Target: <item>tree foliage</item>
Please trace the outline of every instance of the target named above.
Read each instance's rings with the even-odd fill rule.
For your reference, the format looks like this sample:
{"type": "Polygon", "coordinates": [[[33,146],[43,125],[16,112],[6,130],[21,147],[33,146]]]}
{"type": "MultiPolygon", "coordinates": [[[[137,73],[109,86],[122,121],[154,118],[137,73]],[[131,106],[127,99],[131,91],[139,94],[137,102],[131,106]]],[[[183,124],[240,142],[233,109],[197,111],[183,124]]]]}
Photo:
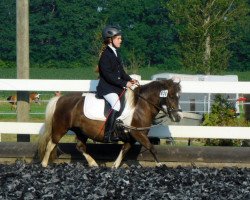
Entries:
{"type": "Polygon", "coordinates": [[[236,24],[232,32],[234,38],[237,38],[236,42],[231,44],[230,47],[231,53],[232,51],[232,56],[229,60],[230,64],[229,68],[232,70],[245,71],[249,71],[250,69],[250,63],[249,65],[250,57],[250,22],[249,24],[250,20],[249,7],[248,10],[248,15],[247,15],[242,19],[240,23],[236,24]]]}
{"type": "Polygon", "coordinates": [[[169,11],[169,16],[175,25],[175,28],[178,34],[180,43],[179,44],[179,51],[181,53],[184,66],[189,69],[196,72],[208,74],[215,74],[225,70],[228,66],[229,59],[231,55],[229,47],[231,43],[235,42],[237,38],[233,36],[232,31],[235,29],[236,25],[242,22],[247,14],[247,5],[246,1],[240,0],[219,0],[221,1],[209,0],[205,1],[201,0],[192,0],[188,1],[176,0],[171,0],[166,4],[169,11]]]}
{"type": "MultiPolygon", "coordinates": [[[[167,69],[180,69],[183,65],[197,72],[216,73],[226,68],[230,55],[232,55],[230,64],[241,69],[246,69],[249,62],[249,30],[243,28],[246,24],[246,17],[239,20],[243,15],[242,8],[250,6],[242,0],[228,1],[233,3],[227,13],[228,5],[225,0],[215,2],[212,7],[205,3],[214,1],[193,0],[187,1],[176,0],[162,1],[149,0],[145,1],[141,0],[84,0],[31,0],[30,5],[30,52],[31,66],[62,67],[71,67],[96,66],[102,43],[101,30],[108,24],[119,25],[123,32],[124,43],[121,49],[124,65],[138,68],[143,66],[160,65],[167,69]],[[211,40],[211,56],[204,63],[204,41],[209,33],[211,40]],[[201,29],[207,15],[204,13],[211,13],[210,22],[205,28],[201,29]],[[232,37],[240,39],[238,43],[232,43],[232,37]],[[209,70],[204,70],[204,66],[210,66],[209,70]],[[216,13],[219,20],[215,21],[216,13]]],[[[10,66],[16,61],[16,3],[12,0],[1,0],[0,5],[0,66],[10,66]]]]}
{"type": "Polygon", "coordinates": [[[1,21],[0,26],[0,59],[5,60],[15,61],[16,57],[16,6],[15,1],[3,0],[4,1],[0,1],[0,17],[1,21]]]}

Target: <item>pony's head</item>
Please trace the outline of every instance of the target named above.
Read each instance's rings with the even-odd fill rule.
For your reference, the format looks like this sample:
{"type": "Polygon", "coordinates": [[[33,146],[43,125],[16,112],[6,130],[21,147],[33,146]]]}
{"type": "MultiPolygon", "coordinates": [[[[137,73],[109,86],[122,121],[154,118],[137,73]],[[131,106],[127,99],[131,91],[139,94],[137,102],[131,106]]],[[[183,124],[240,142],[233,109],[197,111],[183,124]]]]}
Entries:
{"type": "Polygon", "coordinates": [[[42,95],[36,92],[32,92],[31,94],[30,92],[30,102],[32,102],[39,103],[40,99],[40,95],[42,95]]]}
{"type": "Polygon", "coordinates": [[[181,89],[180,82],[177,82],[171,79],[167,80],[164,80],[160,81],[163,86],[163,88],[160,92],[159,94],[160,100],[160,106],[166,114],[168,114],[171,120],[175,122],[179,122],[183,117],[182,112],[180,108],[179,102],[181,89]]]}

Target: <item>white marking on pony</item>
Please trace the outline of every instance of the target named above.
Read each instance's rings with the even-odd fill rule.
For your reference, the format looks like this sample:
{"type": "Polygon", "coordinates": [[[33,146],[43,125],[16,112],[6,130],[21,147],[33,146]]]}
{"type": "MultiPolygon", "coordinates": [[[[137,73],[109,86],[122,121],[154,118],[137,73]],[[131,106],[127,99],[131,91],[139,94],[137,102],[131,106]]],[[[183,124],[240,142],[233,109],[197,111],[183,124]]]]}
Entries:
{"type": "Polygon", "coordinates": [[[98,167],[98,165],[94,159],[88,154],[88,152],[87,154],[81,146],[82,142],[81,141],[77,139],[77,143],[76,147],[79,152],[82,153],[83,157],[84,156],[88,163],[89,167],[98,167]]]}
{"type": "Polygon", "coordinates": [[[162,167],[163,165],[164,164],[160,162],[156,162],[156,166],[158,167],[162,167]]]}
{"type": "Polygon", "coordinates": [[[113,163],[112,168],[113,168],[117,169],[120,165],[122,160],[123,150],[122,148],[115,162],[113,163]]]}
{"type": "Polygon", "coordinates": [[[82,154],[86,159],[88,163],[89,167],[99,167],[95,160],[88,154],[84,152],[82,152],[82,154]]]}
{"type": "MultiPolygon", "coordinates": [[[[133,116],[135,108],[134,101],[134,92],[132,90],[128,89],[125,94],[125,99],[126,99],[124,111],[123,110],[122,116],[127,116],[122,119],[122,120],[124,124],[130,126],[132,121],[133,116]]],[[[119,117],[118,118],[119,120],[119,117]]]]}
{"type": "Polygon", "coordinates": [[[48,163],[49,157],[52,151],[56,145],[57,144],[53,143],[51,139],[50,139],[47,145],[45,154],[41,164],[42,164],[43,167],[47,167],[48,163]]]}
{"type": "MultiPolygon", "coordinates": [[[[178,113],[177,111],[177,114],[182,120],[183,118],[184,117],[182,112],[180,110],[178,113]]],[[[162,109],[163,108],[165,112],[169,112],[167,110],[167,106],[166,105],[162,105],[162,109]]],[[[181,106],[179,104],[178,108],[181,110],[181,106]]],[[[175,121],[175,119],[174,115],[172,115],[171,113],[171,115],[175,121]]]]}
{"type": "Polygon", "coordinates": [[[182,120],[184,116],[182,112],[177,112],[177,113],[180,117],[182,120]]]}
{"type": "Polygon", "coordinates": [[[166,112],[167,110],[167,106],[166,105],[162,105],[162,107],[166,112]]]}
{"type": "MultiPolygon", "coordinates": [[[[182,112],[183,111],[180,111],[176,113],[180,116],[181,120],[182,118],[183,120],[184,116],[182,112]]],[[[181,110],[181,106],[179,104],[179,110],[181,110]]]]}

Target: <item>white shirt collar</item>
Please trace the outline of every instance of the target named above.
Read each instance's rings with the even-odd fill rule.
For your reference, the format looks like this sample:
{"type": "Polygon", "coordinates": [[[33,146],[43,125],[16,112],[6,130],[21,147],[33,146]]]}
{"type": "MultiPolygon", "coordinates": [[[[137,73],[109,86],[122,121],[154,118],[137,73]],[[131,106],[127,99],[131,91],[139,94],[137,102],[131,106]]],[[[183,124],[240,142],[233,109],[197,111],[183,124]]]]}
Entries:
{"type": "Polygon", "coordinates": [[[115,49],[111,44],[107,45],[112,49],[116,56],[117,57],[116,47],[115,49]]]}

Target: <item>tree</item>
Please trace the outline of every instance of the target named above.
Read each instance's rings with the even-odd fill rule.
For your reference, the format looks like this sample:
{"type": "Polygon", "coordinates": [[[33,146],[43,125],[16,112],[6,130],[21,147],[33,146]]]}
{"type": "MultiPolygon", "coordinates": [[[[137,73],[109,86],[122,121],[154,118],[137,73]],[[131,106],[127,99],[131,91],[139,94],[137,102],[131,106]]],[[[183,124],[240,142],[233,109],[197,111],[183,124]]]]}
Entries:
{"type": "MultiPolygon", "coordinates": [[[[120,25],[124,34],[124,43],[121,52],[125,65],[138,65],[142,66],[159,65],[163,65],[167,68],[177,68],[179,57],[174,44],[175,38],[175,34],[172,27],[170,27],[167,15],[167,10],[162,4],[165,0],[156,1],[152,0],[142,1],[144,0],[126,0],[122,1],[118,0],[84,0],[63,0],[59,1],[53,0],[34,0],[30,2],[30,55],[31,67],[35,66],[58,67],[69,67],[96,66],[99,52],[102,43],[101,38],[101,31],[104,26],[108,24],[120,25]]],[[[0,58],[2,61],[0,65],[5,65],[6,61],[15,61],[16,50],[15,45],[16,40],[15,37],[15,1],[11,0],[3,0],[0,4],[0,15],[1,19],[0,28],[0,58]]]]}
{"type": "MultiPolygon", "coordinates": [[[[232,52],[232,57],[231,57],[229,62],[230,62],[229,70],[240,71],[249,71],[250,69],[250,64],[249,66],[250,58],[250,22],[249,24],[250,19],[250,15],[248,14],[245,18],[244,20],[237,24],[232,34],[233,34],[236,39],[238,37],[237,42],[233,43],[230,45],[230,49],[232,52]]],[[[247,5],[250,6],[250,0],[247,5]]]]}
{"type": "Polygon", "coordinates": [[[92,55],[91,42],[93,38],[94,29],[98,26],[99,22],[97,15],[98,15],[97,8],[97,1],[84,1],[78,0],[72,1],[60,0],[62,1],[40,0],[36,0],[31,3],[31,12],[30,17],[31,35],[32,59],[36,62],[58,61],[69,62],[80,62],[84,65],[88,65],[92,55]]]}
{"type": "Polygon", "coordinates": [[[229,45],[235,41],[231,34],[237,23],[241,21],[247,13],[247,3],[243,0],[222,0],[218,1],[212,0],[192,0],[188,1],[176,0],[171,0],[167,3],[167,7],[169,10],[169,16],[175,25],[180,41],[179,50],[182,56],[183,65],[190,70],[200,73],[211,74],[217,74],[225,70],[228,66],[229,59],[231,55],[229,49],[229,45]]]}
{"type": "Polygon", "coordinates": [[[120,25],[124,34],[124,46],[121,50],[123,55],[124,61],[127,65],[134,65],[135,57],[137,60],[137,64],[146,66],[144,65],[167,64],[168,68],[173,66],[174,64],[176,68],[178,64],[177,60],[179,55],[177,55],[176,50],[174,46],[174,35],[172,27],[170,27],[167,13],[167,9],[162,4],[163,0],[158,1],[152,0],[143,1],[143,0],[136,1],[126,0],[122,1],[118,0],[108,1],[103,10],[103,14],[107,19],[107,23],[116,24],[120,25]]]}
{"type": "Polygon", "coordinates": [[[1,1],[0,2],[0,17],[1,21],[0,26],[0,59],[7,60],[15,61],[16,59],[16,2],[12,0],[12,1],[7,0],[3,0],[1,1]]]}

